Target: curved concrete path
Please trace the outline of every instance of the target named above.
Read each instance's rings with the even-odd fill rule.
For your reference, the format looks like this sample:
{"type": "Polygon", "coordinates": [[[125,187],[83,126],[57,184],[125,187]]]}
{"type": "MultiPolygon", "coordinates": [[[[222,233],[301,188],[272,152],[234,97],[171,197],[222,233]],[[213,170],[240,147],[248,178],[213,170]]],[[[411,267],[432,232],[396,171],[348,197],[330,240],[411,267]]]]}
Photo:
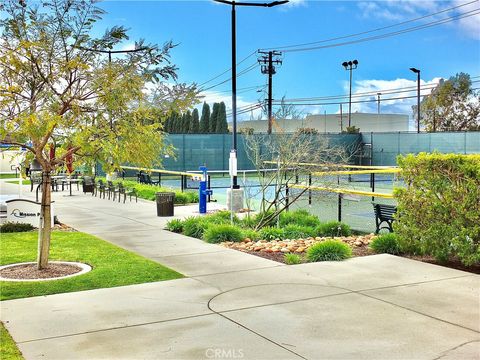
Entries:
{"type": "MultiPolygon", "coordinates": [[[[26,359],[480,359],[480,276],[388,255],[379,255],[352,259],[344,262],[330,262],[288,266],[162,230],[167,219],[155,217],[155,204],[144,201],[120,204],[75,192],[76,196],[68,197],[55,193],[55,210],[61,221],[166,265],[188,276],[184,279],[7,301],[1,303],[1,317],[26,359]]],[[[175,207],[176,215],[180,217],[191,215],[196,207],[175,207]]],[[[1,182],[1,194],[14,193],[18,187],[1,182]]]]}

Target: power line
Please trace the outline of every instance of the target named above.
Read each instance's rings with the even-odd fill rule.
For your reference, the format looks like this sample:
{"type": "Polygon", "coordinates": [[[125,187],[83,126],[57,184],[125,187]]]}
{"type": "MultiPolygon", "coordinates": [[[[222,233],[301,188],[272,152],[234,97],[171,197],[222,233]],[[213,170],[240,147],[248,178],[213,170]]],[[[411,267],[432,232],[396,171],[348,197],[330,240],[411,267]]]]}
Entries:
{"type": "MultiPolygon", "coordinates": [[[[200,87],[220,77],[229,72],[230,72],[231,68],[231,67],[229,68],[218,75],[198,85],[200,87]]],[[[237,66],[241,64],[245,61],[257,53],[254,50],[253,52],[244,58],[236,64],[237,66]]]]}
{"type": "Polygon", "coordinates": [[[399,35],[420,30],[431,27],[436,26],[460,19],[469,17],[474,16],[480,14],[480,8],[479,8],[454,16],[424,24],[409,28],[397,31],[369,37],[343,42],[319,46],[307,47],[304,48],[281,50],[286,53],[291,52],[296,52],[309,51],[327,48],[337,47],[349,45],[382,39],[399,35]]]}
{"type": "MultiPolygon", "coordinates": [[[[378,89],[366,92],[352,94],[352,97],[359,97],[376,96],[379,92],[383,95],[402,93],[416,91],[417,87],[412,85],[411,87],[405,87],[390,89],[378,89]]],[[[340,95],[322,96],[317,97],[297,98],[284,99],[284,101],[293,102],[311,101],[318,100],[330,100],[346,98],[350,96],[347,94],[340,95]]],[[[437,84],[433,84],[423,85],[420,90],[430,90],[435,88],[439,85],[437,84]]],[[[474,83],[480,82],[480,80],[471,81],[472,85],[474,83]]],[[[470,78],[472,79],[480,77],[480,76],[472,77],[470,78]]]]}
{"type": "MultiPolygon", "coordinates": [[[[243,70],[237,74],[236,78],[237,78],[249,72],[259,66],[260,65],[256,62],[243,70]]],[[[200,89],[200,92],[209,90],[218,86],[222,85],[231,81],[232,80],[231,76],[230,78],[213,85],[206,88],[200,89]]]]}
{"type": "MultiPolygon", "coordinates": [[[[346,104],[349,102],[347,101],[343,102],[329,102],[307,103],[285,103],[285,102],[282,104],[293,106],[308,106],[329,105],[335,105],[346,104]]],[[[395,100],[401,100],[406,99],[417,98],[417,95],[414,95],[410,96],[396,97],[390,98],[386,98],[382,99],[382,102],[390,101],[395,100]]],[[[360,100],[352,101],[352,103],[362,103],[377,102],[377,99],[369,99],[367,100],[360,100]]],[[[480,89],[480,88],[472,88],[472,90],[476,90],[480,89]]],[[[278,102],[275,104],[278,105],[282,103],[278,102]]]]}
{"type": "Polygon", "coordinates": [[[479,1],[475,0],[456,6],[452,7],[433,13],[428,14],[423,16],[408,20],[391,25],[386,26],[361,32],[348,35],[340,36],[313,42],[281,46],[270,48],[264,48],[261,50],[282,49],[286,49],[295,47],[306,46],[317,44],[349,38],[367,34],[380,31],[399,26],[414,22],[430,17],[454,10],[462,7],[470,5],[479,1]]]}

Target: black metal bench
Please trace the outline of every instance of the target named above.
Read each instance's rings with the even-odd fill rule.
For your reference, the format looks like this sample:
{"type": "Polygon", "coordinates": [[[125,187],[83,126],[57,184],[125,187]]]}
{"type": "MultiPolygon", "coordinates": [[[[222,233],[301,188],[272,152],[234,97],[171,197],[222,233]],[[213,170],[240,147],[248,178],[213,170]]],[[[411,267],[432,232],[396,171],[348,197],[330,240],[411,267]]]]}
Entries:
{"type": "Polygon", "coordinates": [[[394,231],[392,225],[394,220],[394,215],[397,211],[397,207],[393,205],[389,205],[383,204],[372,203],[374,208],[376,225],[376,229],[375,233],[378,234],[381,229],[388,229],[390,233],[394,231]],[[382,226],[383,223],[386,223],[386,226],[382,226]]]}

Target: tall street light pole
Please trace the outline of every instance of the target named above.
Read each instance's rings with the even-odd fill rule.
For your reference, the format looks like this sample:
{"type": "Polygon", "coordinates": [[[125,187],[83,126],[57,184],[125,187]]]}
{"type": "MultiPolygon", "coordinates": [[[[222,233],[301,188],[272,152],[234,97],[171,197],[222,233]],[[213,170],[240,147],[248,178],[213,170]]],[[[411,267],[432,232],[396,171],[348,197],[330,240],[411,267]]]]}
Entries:
{"type": "Polygon", "coordinates": [[[421,122],[420,115],[420,75],[421,71],[418,69],[411,67],[413,68],[410,68],[411,71],[417,74],[417,133],[420,133],[420,120],[421,122]]]}
{"type": "Polygon", "coordinates": [[[349,80],[350,78],[349,85],[350,90],[349,93],[349,107],[348,122],[348,126],[351,127],[351,107],[352,99],[351,101],[352,95],[352,70],[357,68],[358,64],[358,60],[352,60],[354,61],[343,62],[342,65],[345,69],[345,70],[349,70],[350,74],[348,75],[350,75],[349,80]]]}
{"type": "MultiPolygon", "coordinates": [[[[236,6],[245,6],[268,7],[272,7],[283,4],[288,3],[288,0],[269,2],[271,3],[254,3],[240,2],[224,0],[213,0],[216,2],[231,5],[231,24],[232,58],[231,60],[232,66],[232,134],[233,149],[236,157],[237,147],[237,118],[236,114],[237,110],[236,97],[236,10],[235,12],[236,6]]],[[[236,174],[233,178],[233,188],[238,189],[239,187],[236,174]]]]}

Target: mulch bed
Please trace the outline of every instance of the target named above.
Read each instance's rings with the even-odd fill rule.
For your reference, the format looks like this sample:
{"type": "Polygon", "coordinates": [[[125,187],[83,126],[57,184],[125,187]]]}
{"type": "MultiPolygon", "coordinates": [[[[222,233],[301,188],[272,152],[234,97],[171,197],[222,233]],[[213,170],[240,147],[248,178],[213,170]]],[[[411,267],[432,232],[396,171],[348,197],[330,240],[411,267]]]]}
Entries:
{"type": "Polygon", "coordinates": [[[37,269],[37,264],[21,264],[13,266],[0,270],[0,276],[4,278],[13,279],[30,279],[28,280],[37,279],[41,279],[56,278],[74,274],[82,271],[82,268],[76,265],[71,264],[51,263],[44,269],[40,270],[37,269]]]}

